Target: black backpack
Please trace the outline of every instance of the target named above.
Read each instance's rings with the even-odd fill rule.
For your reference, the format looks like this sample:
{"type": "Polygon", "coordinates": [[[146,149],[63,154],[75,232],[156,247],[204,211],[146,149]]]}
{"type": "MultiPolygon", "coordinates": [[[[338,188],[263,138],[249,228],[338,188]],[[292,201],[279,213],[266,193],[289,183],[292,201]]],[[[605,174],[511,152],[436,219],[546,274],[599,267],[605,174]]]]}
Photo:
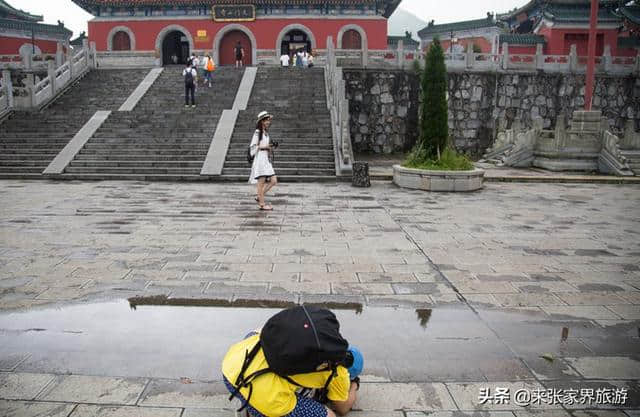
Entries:
{"type": "Polygon", "coordinates": [[[320,401],[327,402],[326,395],[330,381],[336,374],[337,366],[346,362],[348,343],[339,333],[339,322],[331,311],[317,307],[303,305],[283,310],[269,319],[261,331],[259,342],[250,351],[246,352],[244,363],[234,385],[235,389],[229,398],[230,402],[238,394],[241,388],[249,387],[249,394],[245,404],[237,411],[242,411],[249,402],[252,391],[251,384],[254,379],[266,373],[274,373],[285,379],[292,384],[304,388],[288,376],[299,374],[330,370],[331,374],[320,392],[324,394],[320,401]],[[264,352],[268,367],[245,376],[246,370],[260,349],[264,352]],[[325,368],[319,368],[322,364],[326,364],[325,368]]]}
{"type": "Polygon", "coordinates": [[[189,86],[194,84],[194,79],[191,68],[187,68],[184,78],[185,82],[185,85],[189,86]]]}

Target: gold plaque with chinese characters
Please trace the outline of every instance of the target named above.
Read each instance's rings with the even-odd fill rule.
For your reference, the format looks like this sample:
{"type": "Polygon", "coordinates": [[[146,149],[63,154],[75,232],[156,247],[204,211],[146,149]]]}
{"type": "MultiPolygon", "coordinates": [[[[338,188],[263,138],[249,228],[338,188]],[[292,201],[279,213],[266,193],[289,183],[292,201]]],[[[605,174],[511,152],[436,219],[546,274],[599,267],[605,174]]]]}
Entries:
{"type": "Polygon", "coordinates": [[[255,5],[214,5],[212,8],[212,15],[214,22],[227,22],[250,21],[255,21],[255,5]]]}

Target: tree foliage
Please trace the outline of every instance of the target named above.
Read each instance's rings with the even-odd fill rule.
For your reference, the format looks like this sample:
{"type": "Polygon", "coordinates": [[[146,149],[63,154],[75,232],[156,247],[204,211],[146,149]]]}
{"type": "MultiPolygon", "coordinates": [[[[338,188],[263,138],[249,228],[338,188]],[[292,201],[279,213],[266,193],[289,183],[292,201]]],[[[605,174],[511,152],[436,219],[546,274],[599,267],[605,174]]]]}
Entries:
{"type": "Polygon", "coordinates": [[[439,159],[441,153],[446,148],[448,139],[448,113],[446,97],[447,85],[447,76],[443,50],[437,37],[431,44],[425,59],[425,67],[422,73],[421,87],[422,101],[419,139],[417,144],[420,155],[423,159],[439,159]]]}

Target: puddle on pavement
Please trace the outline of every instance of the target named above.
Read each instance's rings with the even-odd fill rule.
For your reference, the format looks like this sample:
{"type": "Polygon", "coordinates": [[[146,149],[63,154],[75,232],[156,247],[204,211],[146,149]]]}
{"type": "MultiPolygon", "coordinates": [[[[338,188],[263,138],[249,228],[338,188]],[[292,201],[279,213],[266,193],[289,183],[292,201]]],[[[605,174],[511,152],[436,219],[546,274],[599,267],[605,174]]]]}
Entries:
{"type": "MultiPolygon", "coordinates": [[[[93,303],[0,314],[0,363],[19,372],[63,373],[129,377],[175,378],[186,377],[199,380],[218,380],[221,361],[227,349],[251,330],[260,328],[266,320],[281,309],[294,304],[279,301],[242,299],[232,302],[222,299],[204,300],[160,297],[134,297],[128,300],[93,303]]],[[[585,332],[603,334],[603,328],[582,329],[578,323],[554,322],[539,316],[522,313],[480,311],[480,316],[466,307],[412,308],[372,307],[355,303],[318,304],[332,309],[340,321],[342,335],[366,354],[366,374],[385,380],[429,381],[435,368],[448,380],[458,380],[472,368],[486,366],[488,371],[502,361],[518,362],[509,346],[530,344],[532,334],[541,352],[561,353],[566,341],[576,337],[584,337],[585,332]],[[508,325],[505,333],[499,330],[504,323],[508,325]]]]}

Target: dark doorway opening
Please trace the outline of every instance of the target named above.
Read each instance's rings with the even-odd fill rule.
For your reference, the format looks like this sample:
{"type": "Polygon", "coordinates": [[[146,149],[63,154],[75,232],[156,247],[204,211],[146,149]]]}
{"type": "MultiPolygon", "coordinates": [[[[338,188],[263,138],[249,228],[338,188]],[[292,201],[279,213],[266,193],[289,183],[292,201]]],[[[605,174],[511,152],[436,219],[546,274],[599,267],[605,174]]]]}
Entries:
{"type": "Polygon", "coordinates": [[[165,36],[162,47],[163,65],[185,65],[190,53],[189,43],[186,36],[180,31],[172,31],[165,36]]]}
{"type": "Polygon", "coordinates": [[[285,54],[289,55],[295,52],[300,52],[305,51],[311,54],[312,50],[310,37],[304,32],[296,29],[288,32],[283,38],[281,45],[281,54],[285,54]]]}

